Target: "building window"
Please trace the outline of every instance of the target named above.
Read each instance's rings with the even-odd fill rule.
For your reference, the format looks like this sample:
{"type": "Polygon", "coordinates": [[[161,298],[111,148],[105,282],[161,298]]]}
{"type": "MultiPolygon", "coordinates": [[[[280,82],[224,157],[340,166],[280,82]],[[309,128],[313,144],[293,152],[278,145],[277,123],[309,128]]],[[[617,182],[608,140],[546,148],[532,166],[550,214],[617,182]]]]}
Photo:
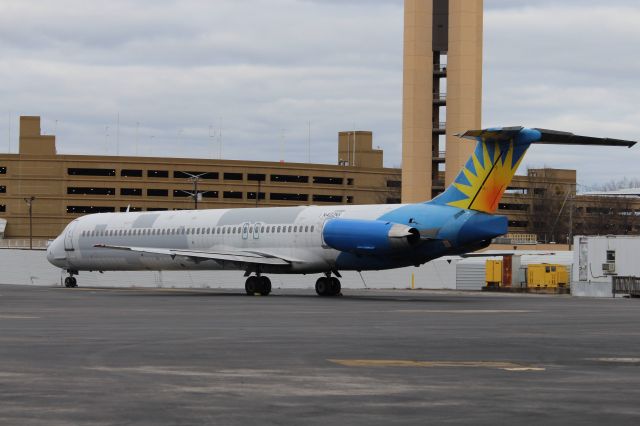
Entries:
{"type": "Polygon", "coordinates": [[[6,212],[6,205],[0,205],[0,212],[6,212]]]}
{"type": "Polygon", "coordinates": [[[508,222],[508,226],[510,227],[525,228],[528,226],[528,222],[526,221],[521,221],[511,220],[508,222]]]}
{"type": "Polygon", "coordinates": [[[0,193],[6,193],[6,186],[2,185],[0,185],[0,193]]]}
{"type": "Polygon", "coordinates": [[[123,196],[142,196],[142,189],[138,188],[121,188],[120,191],[120,195],[123,196]]]}
{"type": "Polygon", "coordinates": [[[272,200],[285,201],[308,201],[308,194],[299,194],[279,193],[271,193],[270,195],[270,199],[272,200]]]}
{"type": "Polygon", "coordinates": [[[1,167],[0,168],[0,174],[6,174],[7,172],[7,168],[3,166],[1,167]]]}
{"type": "Polygon", "coordinates": [[[192,195],[190,192],[181,190],[173,190],[173,197],[176,198],[181,198],[192,197],[192,195]]]}
{"type": "Polygon", "coordinates": [[[387,198],[386,203],[387,204],[399,204],[401,203],[401,199],[399,198],[387,198]]]}
{"type": "MultiPolygon", "coordinates": [[[[250,200],[256,200],[257,193],[255,192],[248,192],[247,194],[247,198],[250,200]]],[[[264,192],[260,192],[259,195],[259,199],[262,200],[266,198],[266,194],[264,192]]]]}
{"type": "Polygon", "coordinates": [[[68,174],[76,176],[116,176],[116,172],[115,169],[110,169],[88,168],[68,168],[68,174]]]}
{"type": "Polygon", "coordinates": [[[354,202],[354,197],[352,196],[347,196],[347,203],[349,204],[353,204],[354,202]]]}
{"type": "Polygon", "coordinates": [[[132,169],[122,169],[121,172],[121,176],[124,177],[141,177],[144,175],[143,174],[142,170],[132,169]]]}
{"type": "Polygon", "coordinates": [[[241,199],[243,198],[243,194],[242,192],[234,191],[225,191],[223,194],[223,198],[234,199],[241,199]]]}
{"type": "Polygon", "coordinates": [[[147,208],[147,211],[168,211],[168,208],[147,208]]]}
{"type": "Polygon", "coordinates": [[[143,211],[143,209],[139,207],[120,207],[120,212],[127,212],[127,208],[129,212],[138,212],[143,211]]]}
{"type": "Polygon", "coordinates": [[[529,209],[529,205],[527,204],[522,204],[504,203],[500,203],[499,205],[499,209],[503,210],[518,211],[528,211],[529,209]]]}
{"type": "Polygon", "coordinates": [[[265,181],[266,179],[266,175],[264,174],[250,174],[252,173],[248,174],[248,180],[251,181],[265,181]]]}
{"type": "Polygon", "coordinates": [[[505,190],[505,194],[511,194],[526,195],[528,194],[528,190],[527,188],[515,187],[508,187],[506,191],[505,190]]]}
{"type": "Polygon", "coordinates": [[[102,213],[106,213],[115,212],[115,207],[95,206],[67,206],[66,211],[71,214],[85,214],[102,213]]]}
{"type": "Polygon", "coordinates": [[[272,173],[271,177],[271,181],[274,182],[298,183],[308,183],[310,177],[306,176],[292,175],[273,175],[272,173]]]}
{"type": "Polygon", "coordinates": [[[314,202],[319,202],[338,203],[342,203],[343,201],[343,197],[341,196],[327,195],[313,195],[312,199],[313,199],[314,202]]]}
{"type": "Polygon", "coordinates": [[[203,198],[218,198],[219,196],[219,195],[218,191],[205,191],[207,192],[202,192],[201,194],[203,198]]]}
{"type": "Polygon", "coordinates": [[[200,180],[201,179],[211,180],[215,180],[219,179],[219,173],[215,172],[190,171],[174,171],[173,175],[174,179],[189,179],[194,176],[198,176],[200,180]]]}
{"type": "Polygon", "coordinates": [[[335,177],[328,177],[314,176],[313,179],[313,183],[316,184],[325,184],[338,185],[342,185],[344,181],[344,179],[343,178],[335,177]]]}
{"type": "Polygon", "coordinates": [[[243,180],[243,174],[241,173],[224,173],[224,179],[227,180],[243,180]]]}
{"type": "Polygon", "coordinates": [[[586,209],[586,213],[591,214],[596,214],[607,215],[612,213],[612,209],[608,207],[587,207],[586,209]]]}
{"type": "Polygon", "coordinates": [[[148,170],[147,172],[147,176],[151,178],[168,178],[170,173],[166,170],[148,170]]]}
{"type": "Polygon", "coordinates": [[[395,180],[387,180],[386,184],[388,188],[400,188],[402,184],[401,185],[401,181],[395,180]]]}
{"type": "Polygon", "coordinates": [[[84,187],[67,187],[67,194],[72,195],[115,195],[115,188],[106,188],[84,187]]]}
{"type": "Polygon", "coordinates": [[[352,178],[348,178],[347,181],[347,185],[354,185],[354,179],[352,178]]]}
{"type": "Polygon", "coordinates": [[[168,197],[168,190],[166,189],[147,189],[147,196],[164,197],[168,197]]]}

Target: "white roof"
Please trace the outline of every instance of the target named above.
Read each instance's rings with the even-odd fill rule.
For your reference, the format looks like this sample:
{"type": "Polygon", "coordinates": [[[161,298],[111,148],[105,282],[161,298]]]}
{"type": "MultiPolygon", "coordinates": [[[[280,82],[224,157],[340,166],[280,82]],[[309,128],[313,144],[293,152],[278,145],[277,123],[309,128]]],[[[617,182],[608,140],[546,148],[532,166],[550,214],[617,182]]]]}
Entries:
{"type": "Polygon", "coordinates": [[[484,257],[475,257],[465,258],[459,262],[465,264],[483,264],[488,260],[500,260],[502,259],[502,254],[508,253],[521,256],[521,265],[549,263],[549,264],[572,265],[573,263],[573,252],[564,250],[535,251],[533,250],[489,250],[482,253],[489,256],[484,257]],[[490,256],[493,253],[500,253],[501,255],[497,256],[490,256]]]}
{"type": "Polygon", "coordinates": [[[622,189],[607,191],[596,191],[586,192],[578,195],[591,196],[635,196],[640,197],[640,188],[626,188],[622,189]]]}

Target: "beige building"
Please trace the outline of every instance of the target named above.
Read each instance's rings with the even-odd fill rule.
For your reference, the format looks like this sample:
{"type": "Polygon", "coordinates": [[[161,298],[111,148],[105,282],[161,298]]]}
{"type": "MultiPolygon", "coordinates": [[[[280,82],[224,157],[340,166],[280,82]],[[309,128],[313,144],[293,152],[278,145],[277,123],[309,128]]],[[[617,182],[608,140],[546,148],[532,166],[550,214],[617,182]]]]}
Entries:
{"type": "Polygon", "coordinates": [[[18,154],[0,154],[0,218],[7,220],[4,238],[27,238],[29,234],[29,212],[27,200],[34,196],[32,216],[34,238],[50,238],[59,234],[67,223],[79,215],[98,212],[143,211],[195,208],[193,175],[198,175],[199,208],[230,208],[264,206],[286,206],[312,204],[358,204],[399,202],[400,170],[383,168],[383,151],[372,149],[372,133],[361,131],[339,133],[339,165],[174,158],[63,155],[56,154],[55,136],[41,135],[40,117],[20,117],[20,146],[18,154]]]}
{"type": "Polygon", "coordinates": [[[475,145],[460,139],[454,135],[467,130],[481,128],[483,9],[483,0],[405,0],[403,100],[403,184],[402,188],[403,202],[416,202],[434,197],[452,182],[473,151],[475,145]]]}
{"type": "MultiPolygon", "coordinates": [[[[55,136],[40,135],[40,117],[20,117],[20,154],[0,154],[0,221],[7,220],[4,238],[24,239],[29,237],[29,211],[27,202],[33,196],[33,236],[37,239],[47,239],[58,235],[67,223],[80,215],[99,212],[140,211],[190,209],[195,207],[193,175],[200,175],[197,191],[200,195],[197,208],[227,208],[273,206],[399,203],[401,188],[401,170],[382,167],[382,151],[373,149],[371,132],[361,131],[340,132],[338,146],[338,165],[173,158],[56,155],[55,136]]],[[[516,176],[501,201],[497,213],[508,216],[510,233],[517,234],[516,240],[522,240],[522,234],[531,234],[532,240],[564,242],[574,231],[583,234],[594,232],[636,233],[640,231],[640,221],[635,219],[640,208],[640,199],[576,196],[576,170],[532,169],[524,176],[516,176]]]]}

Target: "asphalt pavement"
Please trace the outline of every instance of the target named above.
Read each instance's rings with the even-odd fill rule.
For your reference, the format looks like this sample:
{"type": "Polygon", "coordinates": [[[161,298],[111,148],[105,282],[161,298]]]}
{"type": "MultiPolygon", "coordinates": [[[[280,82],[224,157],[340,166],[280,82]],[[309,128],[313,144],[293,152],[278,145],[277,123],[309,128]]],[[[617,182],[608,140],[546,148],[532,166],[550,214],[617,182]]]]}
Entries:
{"type": "Polygon", "coordinates": [[[275,290],[269,297],[250,297],[234,291],[152,289],[54,288],[23,286],[0,286],[0,425],[203,425],[294,425],[485,424],[640,424],[640,299],[587,299],[546,295],[519,295],[426,291],[346,291],[343,297],[321,298],[309,291],[275,290]]]}

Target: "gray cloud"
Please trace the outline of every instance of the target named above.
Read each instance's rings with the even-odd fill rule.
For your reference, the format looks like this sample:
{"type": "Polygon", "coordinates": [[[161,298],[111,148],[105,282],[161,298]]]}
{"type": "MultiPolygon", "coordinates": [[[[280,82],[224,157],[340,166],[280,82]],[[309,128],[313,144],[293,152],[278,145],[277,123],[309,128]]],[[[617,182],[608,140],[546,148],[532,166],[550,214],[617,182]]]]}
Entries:
{"type": "MultiPolygon", "coordinates": [[[[401,164],[402,1],[253,0],[113,1],[108,2],[7,0],[0,3],[0,97],[4,100],[0,118],[0,150],[7,146],[9,113],[13,116],[12,145],[16,151],[17,114],[41,114],[45,132],[57,132],[59,151],[67,153],[115,153],[116,117],[120,116],[120,153],[154,155],[206,157],[218,156],[218,129],[222,121],[224,158],[279,160],[284,128],[285,161],[306,161],[307,122],[312,121],[312,161],[335,163],[337,132],[355,127],[375,131],[374,144],[383,147],[388,167],[401,164]]],[[[640,122],[638,107],[640,59],[635,53],[640,40],[640,7],[631,1],[590,2],[588,9],[583,1],[515,1],[485,0],[484,125],[531,125],[613,137],[638,138],[640,122]]],[[[634,174],[636,152],[580,151],[544,146],[534,148],[526,164],[576,168],[584,182],[634,174]],[[603,157],[617,167],[603,166],[603,157]]]]}

